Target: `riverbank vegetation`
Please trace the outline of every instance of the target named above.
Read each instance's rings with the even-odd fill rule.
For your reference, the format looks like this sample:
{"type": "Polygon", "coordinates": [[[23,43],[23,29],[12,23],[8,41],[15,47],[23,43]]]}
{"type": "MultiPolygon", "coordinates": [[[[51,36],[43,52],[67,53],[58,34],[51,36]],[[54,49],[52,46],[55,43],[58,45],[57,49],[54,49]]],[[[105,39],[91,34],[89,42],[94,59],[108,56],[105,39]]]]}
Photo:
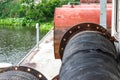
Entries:
{"type": "MultiPolygon", "coordinates": [[[[20,29],[25,27],[28,28],[33,28],[34,27],[35,29],[35,23],[32,21],[27,20],[24,18],[7,18],[5,19],[0,19],[0,27],[4,28],[15,29],[20,29]],[[26,25],[26,23],[27,23],[27,24],[26,25]]],[[[52,21],[48,21],[39,23],[40,27],[40,31],[43,33],[45,33],[49,31],[49,30],[53,28],[53,21],[51,20],[52,21]]]]}
{"type": "Polygon", "coordinates": [[[53,26],[53,20],[55,7],[59,7],[63,4],[67,4],[70,1],[80,1],[78,0],[38,0],[40,1],[36,3],[35,0],[0,0],[0,25],[18,26],[21,26],[34,27],[36,23],[40,23],[41,24],[41,28],[45,28],[47,30],[52,28],[53,26]]]}

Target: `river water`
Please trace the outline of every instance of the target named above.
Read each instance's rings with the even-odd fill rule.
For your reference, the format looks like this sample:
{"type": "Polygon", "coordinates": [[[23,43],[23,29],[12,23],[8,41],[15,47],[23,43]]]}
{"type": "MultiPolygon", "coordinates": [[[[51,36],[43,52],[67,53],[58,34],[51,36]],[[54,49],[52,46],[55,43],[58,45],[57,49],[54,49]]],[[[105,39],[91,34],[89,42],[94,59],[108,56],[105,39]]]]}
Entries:
{"type": "Polygon", "coordinates": [[[12,63],[10,64],[16,65],[29,51],[35,46],[36,40],[36,33],[35,28],[28,28],[12,29],[4,28],[0,28],[0,63],[3,62],[12,63]]]}

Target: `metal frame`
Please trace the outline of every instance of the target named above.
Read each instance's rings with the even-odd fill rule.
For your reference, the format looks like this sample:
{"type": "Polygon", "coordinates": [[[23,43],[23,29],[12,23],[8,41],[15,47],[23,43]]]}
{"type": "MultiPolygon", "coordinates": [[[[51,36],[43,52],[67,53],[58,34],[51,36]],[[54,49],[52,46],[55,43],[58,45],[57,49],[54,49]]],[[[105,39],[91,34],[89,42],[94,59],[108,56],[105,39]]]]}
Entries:
{"type": "Polygon", "coordinates": [[[112,31],[111,29],[112,33],[110,34],[116,38],[117,41],[118,39],[118,31],[117,33],[118,29],[118,26],[117,22],[118,24],[117,19],[117,14],[118,16],[117,11],[117,0],[112,0],[112,29],[111,27],[112,31]]]}
{"type": "Polygon", "coordinates": [[[117,41],[116,43],[115,41],[115,44],[118,55],[120,54],[120,0],[112,0],[112,7],[113,5],[112,10],[112,36],[114,36],[117,41]]]}

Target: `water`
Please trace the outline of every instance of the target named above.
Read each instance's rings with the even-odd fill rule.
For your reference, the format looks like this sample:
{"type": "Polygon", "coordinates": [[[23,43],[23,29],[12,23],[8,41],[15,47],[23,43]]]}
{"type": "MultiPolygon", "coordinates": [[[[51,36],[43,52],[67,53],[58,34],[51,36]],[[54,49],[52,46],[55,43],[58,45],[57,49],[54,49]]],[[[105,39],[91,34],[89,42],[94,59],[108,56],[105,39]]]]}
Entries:
{"type": "Polygon", "coordinates": [[[29,28],[16,29],[12,29],[0,28],[0,62],[4,62],[13,63],[11,64],[16,65],[29,51],[35,46],[36,40],[36,33],[35,28],[33,29],[32,27],[31,29],[29,28]]]}

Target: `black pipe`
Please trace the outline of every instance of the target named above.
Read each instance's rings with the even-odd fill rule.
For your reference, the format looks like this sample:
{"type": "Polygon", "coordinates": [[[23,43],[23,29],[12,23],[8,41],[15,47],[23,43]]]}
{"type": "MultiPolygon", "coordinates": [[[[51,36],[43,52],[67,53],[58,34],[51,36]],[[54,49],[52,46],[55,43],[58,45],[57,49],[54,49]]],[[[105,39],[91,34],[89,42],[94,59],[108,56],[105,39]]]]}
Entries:
{"type": "Polygon", "coordinates": [[[118,68],[118,64],[116,58],[116,50],[114,44],[110,40],[106,38],[102,35],[93,31],[84,31],[79,33],[78,33],[71,38],[68,42],[65,48],[62,59],[62,65],[61,67],[59,76],[60,80],[120,80],[120,77],[118,68]]]}
{"type": "Polygon", "coordinates": [[[9,67],[5,69],[2,71],[0,71],[0,80],[47,80],[47,79],[44,75],[32,68],[23,66],[12,66],[14,67],[9,67]]]}

